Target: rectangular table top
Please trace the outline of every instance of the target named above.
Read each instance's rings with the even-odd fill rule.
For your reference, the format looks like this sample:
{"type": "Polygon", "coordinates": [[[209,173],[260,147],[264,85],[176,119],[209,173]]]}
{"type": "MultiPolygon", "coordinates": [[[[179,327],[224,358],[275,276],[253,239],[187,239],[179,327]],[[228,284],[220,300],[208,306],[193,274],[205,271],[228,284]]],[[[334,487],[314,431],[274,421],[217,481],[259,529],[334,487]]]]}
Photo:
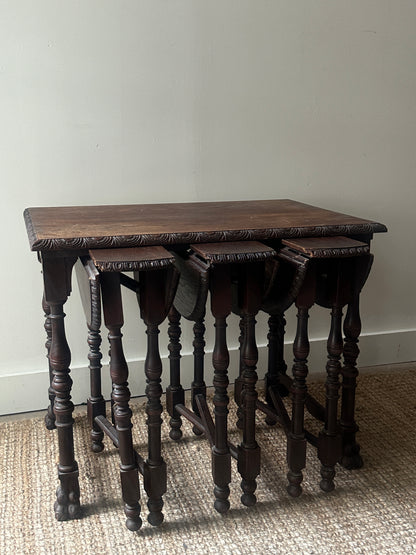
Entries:
{"type": "Polygon", "coordinates": [[[79,250],[94,248],[107,248],[225,241],[260,240],[279,238],[369,234],[388,231],[383,224],[331,211],[287,199],[271,200],[153,204],[58,207],[42,207],[26,208],[24,215],[31,249],[35,251],[79,250]]]}

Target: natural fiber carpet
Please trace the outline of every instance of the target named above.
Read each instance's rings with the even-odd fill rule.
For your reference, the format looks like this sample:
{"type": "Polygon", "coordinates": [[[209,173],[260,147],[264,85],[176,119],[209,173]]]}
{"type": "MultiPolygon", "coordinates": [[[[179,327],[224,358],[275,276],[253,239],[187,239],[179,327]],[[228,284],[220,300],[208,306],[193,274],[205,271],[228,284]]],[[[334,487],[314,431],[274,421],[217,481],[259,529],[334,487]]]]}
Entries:
{"type": "MultiPolygon", "coordinates": [[[[262,448],[262,473],[258,480],[257,505],[249,509],[241,505],[238,474],[234,472],[231,487],[231,510],[223,517],[213,509],[213,500],[209,448],[204,438],[195,438],[188,424],[184,424],[184,439],[178,444],[168,439],[167,417],[163,426],[164,455],[168,465],[168,491],[165,497],[165,523],[159,528],[152,528],[146,521],[147,509],[143,493],[143,528],[134,534],[126,529],[119,488],[118,455],[111,442],[107,440],[105,452],[97,455],[90,452],[85,412],[76,416],[75,436],[84,517],[76,521],[56,522],[52,509],[57,481],[55,466],[57,454],[57,435],[45,429],[41,418],[5,423],[1,424],[0,554],[132,554],[142,553],[165,554],[246,554],[305,553],[309,554],[390,553],[414,553],[416,549],[416,443],[415,439],[416,409],[416,369],[362,376],[359,381],[357,415],[361,430],[359,436],[366,465],[361,470],[349,471],[337,467],[336,491],[326,495],[319,488],[319,465],[313,448],[309,447],[303,495],[293,500],[286,493],[285,439],[281,429],[267,427],[259,415],[258,440],[262,448]]],[[[143,401],[135,405],[135,439],[140,453],[146,452],[143,401]]],[[[311,384],[313,391],[322,389],[320,384],[311,384]]]]}

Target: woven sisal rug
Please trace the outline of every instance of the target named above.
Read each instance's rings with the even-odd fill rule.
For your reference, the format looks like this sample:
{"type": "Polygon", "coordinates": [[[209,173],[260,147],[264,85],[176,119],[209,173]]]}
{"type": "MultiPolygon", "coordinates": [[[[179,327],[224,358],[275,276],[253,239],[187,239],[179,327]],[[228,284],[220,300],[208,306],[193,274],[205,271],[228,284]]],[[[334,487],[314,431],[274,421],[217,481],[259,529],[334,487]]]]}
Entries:
{"type": "MultiPolygon", "coordinates": [[[[77,413],[75,427],[75,447],[80,469],[81,499],[84,517],[76,521],[56,522],[52,511],[57,483],[56,469],[57,447],[57,432],[47,432],[41,418],[1,423],[0,458],[0,554],[168,554],[291,554],[415,553],[416,549],[416,369],[360,376],[356,415],[360,426],[359,440],[366,465],[361,470],[349,471],[337,466],[336,490],[327,495],[319,489],[319,467],[314,448],[308,446],[308,458],[301,498],[291,499],[286,492],[285,438],[281,428],[265,426],[263,416],[258,416],[258,440],[262,449],[262,472],[258,480],[257,505],[249,509],[241,505],[238,473],[235,469],[231,486],[231,510],[223,517],[213,509],[213,499],[209,448],[205,439],[193,436],[190,425],[183,424],[184,438],[178,444],[168,439],[167,416],[163,425],[164,456],[168,466],[168,491],[165,497],[165,523],[158,529],[147,524],[146,495],[142,499],[143,528],[137,533],[129,532],[125,527],[119,484],[117,451],[107,439],[105,451],[97,455],[90,451],[86,412],[77,413]]],[[[146,443],[144,405],[142,400],[134,403],[134,431],[137,448],[144,456],[146,443]]],[[[322,390],[322,383],[309,385],[314,392],[322,390]]],[[[238,432],[232,428],[233,441],[238,442],[238,432]]]]}

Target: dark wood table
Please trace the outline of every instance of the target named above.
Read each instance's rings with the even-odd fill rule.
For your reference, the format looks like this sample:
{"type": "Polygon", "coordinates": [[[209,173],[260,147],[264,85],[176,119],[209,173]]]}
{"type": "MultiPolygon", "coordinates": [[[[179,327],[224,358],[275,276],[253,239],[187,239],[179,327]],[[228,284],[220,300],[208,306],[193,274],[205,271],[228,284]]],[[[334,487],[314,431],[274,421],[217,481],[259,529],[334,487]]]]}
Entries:
{"type": "Polygon", "coordinates": [[[43,268],[44,290],[44,304],[50,311],[50,337],[49,362],[52,375],[52,390],[55,397],[54,410],[59,441],[59,458],[58,473],[60,484],[57,494],[56,517],[62,520],[76,517],[80,512],[78,474],[78,467],[74,457],[73,438],[73,405],[71,401],[70,352],[65,333],[63,307],[71,291],[71,272],[77,257],[86,255],[91,248],[106,248],[154,245],[170,245],[175,246],[197,243],[249,240],[271,241],[296,237],[348,236],[370,243],[373,233],[387,231],[383,224],[315,207],[289,200],[250,201],[104,206],[55,207],[27,208],[24,214],[31,250],[39,252],[43,268]]]}

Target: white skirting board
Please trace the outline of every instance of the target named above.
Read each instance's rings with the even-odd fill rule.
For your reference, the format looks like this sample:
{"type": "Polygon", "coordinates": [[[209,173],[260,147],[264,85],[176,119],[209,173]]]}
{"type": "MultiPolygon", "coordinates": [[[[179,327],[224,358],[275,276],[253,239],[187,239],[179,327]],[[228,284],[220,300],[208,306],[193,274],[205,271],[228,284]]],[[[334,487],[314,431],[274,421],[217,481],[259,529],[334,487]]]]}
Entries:
{"type": "MultiPolygon", "coordinates": [[[[48,404],[47,390],[49,385],[49,375],[46,367],[44,372],[30,372],[5,375],[0,377],[0,415],[14,414],[45,409],[48,404]]],[[[359,367],[373,366],[408,362],[416,360],[416,330],[398,330],[398,331],[361,335],[359,346],[361,352],[358,361],[359,367]]],[[[89,394],[89,370],[87,366],[71,368],[71,376],[73,381],[72,398],[74,404],[84,404],[89,394]]],[[[310,339],[309,374],[324,373],[326,360],[326,339],[310,339]]],[[[132,396],[144,396],[145,389],[144,360],[134,360],[129,362],[129,383],[132,396]]],[[[181,366],[182,386],[187,389],[191,386],[193,370],[193,358],[191,353],[182,353],[181,366]]],[[[258,375],[261,380],[267,368],[267,345],[259,345],[258,375]]],[[[238,349],[233,349],[230,353],[229,379],[232,383],[238,374],[238,349]]],[[[102,371],[103,393],[107,400],[110,396],[111,388],[108,367],[104,366],[102,371]]],[[[208,352],[205,359],[205,373],[207,385],[211,385],[213,373],[210,353],[208,352]]],[[[163,357],[163,389],[168,385],[169,375],[169,360],[163,357]]],[[[285,356],[290,374],[293,356],[291,343],[285,343],[285,356]]]]}

